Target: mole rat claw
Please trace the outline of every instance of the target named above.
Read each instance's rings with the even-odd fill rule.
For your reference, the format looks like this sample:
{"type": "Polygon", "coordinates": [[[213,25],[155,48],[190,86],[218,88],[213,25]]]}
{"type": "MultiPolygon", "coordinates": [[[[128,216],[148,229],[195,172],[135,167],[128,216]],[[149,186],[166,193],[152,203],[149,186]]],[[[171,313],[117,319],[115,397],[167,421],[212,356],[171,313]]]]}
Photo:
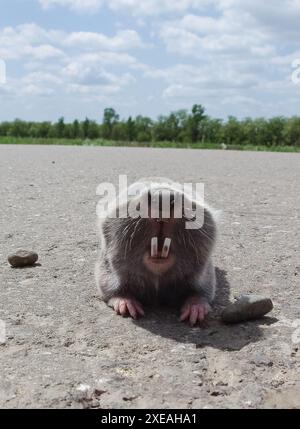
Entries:
{"type": "Polygon", "coordinates": [[[203,322],[205,318],[209,312],[211,308],[207,301],[197,296],[190,296],[185,302],[182,308],[181,307],[181,312],[180,321],[189,321],[190,325],[193,326],[199,322],[203,322]]]}
{"type": "Polygon", "coordinates": [[[112,307],[118,315],[120,315],[124,317],[129,316],[133,318],[134,319],[136,319],[141,316],[144,316],[144,311],[140,303],[134,299],[130,298],[115,297],[111,299],[108,303],[108,305],[112,307]]]}

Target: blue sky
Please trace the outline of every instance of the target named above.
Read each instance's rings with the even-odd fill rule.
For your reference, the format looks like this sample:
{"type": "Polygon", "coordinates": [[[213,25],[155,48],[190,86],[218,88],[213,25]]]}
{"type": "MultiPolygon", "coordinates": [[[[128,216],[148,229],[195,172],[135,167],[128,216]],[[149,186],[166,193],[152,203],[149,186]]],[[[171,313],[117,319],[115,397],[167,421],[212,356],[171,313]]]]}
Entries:
{"type": "Polygon", "coordinates": [[[122,117],[141,114],[153,117],[183,108],[190,108],[193,103],[202,103],[211,116],[225,118],[229,115],[244,117],[270,116],[299,114],[300,100],[300,86],[292,82],[292,62],[300,58],[300,0],[273,0],[265,3],[259,0],[131,0],[6,0],[2,4],[0,19],[0,59],[6,63],[7,79],[6,84],[0,84],[0,121],[13,119],[17,117],[29,120],[55,120],[62,115],[68,120],[89,118],[101,120],[104,107],[114,107],[122,117]]]}

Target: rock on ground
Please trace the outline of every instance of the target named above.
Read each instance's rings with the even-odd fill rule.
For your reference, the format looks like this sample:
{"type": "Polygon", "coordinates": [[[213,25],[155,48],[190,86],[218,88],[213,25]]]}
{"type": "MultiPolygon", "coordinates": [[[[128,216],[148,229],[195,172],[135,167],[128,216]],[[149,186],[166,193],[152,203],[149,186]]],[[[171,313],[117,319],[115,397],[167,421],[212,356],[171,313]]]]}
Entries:
{"type": "Polygon", "coordinates": [[[221,315],[221,320],[225,323],[237,323],[246,322],[252,320],[257,320],[269,313],[273,310],[273,304],[271,298],[258,295],[253,295],[244,295],[240,297],[234,302],[225,307],[221,315]]]}
{"type": "Polygon", "coordinates": [[[14,268],[22,268],[30,266],[32,266],[37,262],[38,258],[38,254],[32,251],[22,250],[18,250],[12,254],[8,256],[8,261],[10,265],[14,268]]]}
{"type": "Polygon", "coordinates": [[[299,407],[299,340],[300,266],[299,259],[300,223],[299,218],[300,154],[292,154],[216,151],[74,147],[0,146],[1,215],[0,220],[0,268],[1,274],[0,329],[6,328],[6,342],[0,343],[0,407],[67,408],[117,407],[188,408],[235,407],[242,408],[269,407],[299,407]],[[148,175],[168,176],[181,182],[205,182],[206,201],[222,211],[219,239],[215,257],[219,284],[218,299],[207,328],[192,328],[178,322],[178,315],[159,309],[147,313],[146,318],[137,322],[119,317],[97,299],[93,276],[97,246],[95,209],[97,201],[96,186],[103,181],[117,182],[119,174],[128,174],[130,181],[148,175]],[[221,325],[217,317],[233,295],[252,294],[271,296],[275,307],[270,316],[258,321],[231,326],[221,325]],[[41,266],[15,270],[7,264],[7,256],[17,248],[37,249],[41,266]]]}

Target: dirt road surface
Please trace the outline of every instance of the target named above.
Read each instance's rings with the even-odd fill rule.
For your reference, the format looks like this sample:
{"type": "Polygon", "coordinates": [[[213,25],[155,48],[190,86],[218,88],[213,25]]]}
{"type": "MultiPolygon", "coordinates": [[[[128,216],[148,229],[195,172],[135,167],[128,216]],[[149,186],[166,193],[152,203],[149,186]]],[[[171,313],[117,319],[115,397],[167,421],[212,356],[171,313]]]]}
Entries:
{"type": "Polygon", "coordinates": [[[299,254],[300,232],[300,154],[295,154],[131,148],[8,146],[1,145],[0,150],[1,215],[0,222],[0,315],[3,339],[0,348],[0,408],[56,408],[137,408],[211,408],[300,407],[300,261],[299,254]],[[182,182],[204,182],[206,200],[222,212],[215,258],[219,283],[217,300],[207,328],[191,328],[179,322],[177,314],[160,309],[148,311],[145,318],[137,322],[117,316],[97,298],[94,282],[94,265],[97,249],[96,221],[97,185],[105,181],[117,183],[119,174],[127,174],[130,182],[144,176],[166,176],[182,182]],[[269,316],[259,321],[224,327],[219,320],[220,311],[234,296],[245,293],[258,293],[272,297],[275,308],[269,316]],[[7,256],[19,247],[39,252],[40,267],[13,270],[7,263],[7,256]]]}

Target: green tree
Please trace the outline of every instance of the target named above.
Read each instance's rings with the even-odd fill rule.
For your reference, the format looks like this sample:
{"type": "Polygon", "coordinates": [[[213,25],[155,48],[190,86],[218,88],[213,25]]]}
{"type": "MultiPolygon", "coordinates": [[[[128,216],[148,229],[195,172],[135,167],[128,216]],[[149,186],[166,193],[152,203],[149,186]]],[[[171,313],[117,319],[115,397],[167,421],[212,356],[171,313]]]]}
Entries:
{"type": "Polygon", "coordinates": [[[119,116],[113,108],[107,108],[104,110],[103,123],[103,128],[102,126],[103,133],[103,137],[106,138],[110,139],[112,135],[113,127],[119,120],[119,116]]]}
{"type": "Polygon", "coordinates": [[[209,143],[222,143],[222,132],[223,124],[222,120],[218,119],[212,119],[208,117],[207,117],[201,121],[201,134],[202,142],[209,143]]]}
{"type": "Polygon", "coordinates": [[[153,127],[153,133],[154,141],[168,141],[169,137],[169,133],[167,119],[169,119],[165,116],[161,115],[162,116],[159,116],[157,121],[156,122],[153,127]]]}
{"type": "Polygon", "coordinates": [[[19,119],[16,119],[16,120],[12,122],[9,132],[9,133],[11,136],[20,137],[30,137],[30,131],[31,123],[23,121],[19,119]]]}
{"type": "Polygon", "coordinates": [[[79,138],[80,138],[81,134],[80,125],[79,121],[77,119],[75,120],[74,121],[72,125],[72,137],[76,139],[79,138]]]}
{"type": "Polygon", "coordinates": [[[83,137],[84,139],[88,138],[89,134],[90,121],[87,117],[84,122],[82,124],[82,129],[83,137]]]}
{"type": "Polygon", "coordinates": [[[100,129],[96,121],[89,121],[89,124],[87,137],[90,139],[94,139],[99,138],[100,134],[100,129]]]}
{"type": "Polygon", "coordinates": [[[55,126],[55,133],[57,138],[63,138],[65,135],[65,127],[64,117],[61,117],[58,121],[56,125],[55,126]]]}
{"type": "Polygon", "coordinates": [[[229,116],[227,123],[223,126],[222,133],[223,142],[227,144],[228,145],[232,145],[243,144],[244,142],[244,136],[243,134],[241,125],[237,119],[238,118],[232,117],[234,116],[229,116]]]}
{"type": "Polygon", "coordinates": [[[284,141],[286,145],[300,147],[300,117],[291,117],[286,123],[283,132],[284,141]]]}
{"type": "Polygon", "coordinates": [[[135,123],[131,116],[130,116],[127,121],[126,124],[126,135],[127,139],[131,142],[131,141],[135,140],[135,123]]]}
{"type": "Polygon", "coordinates": [[[150,118],[139,115],[135,118],[135,122],[136,140],[139,142],[150,142],[152,139],[152,130],[153,122],[150,118]]]}
{"type": "Polygon", "coordinates": [[[285,118],[281,117],[273,117],[275,118],[271,118],[268,122],[268,127],[270,131],[271,137],[271,141],[273,146],[279,146],[283,144],[284,136],[284,129],[286,121],[285,118]]]}
{"type": "Polygon", "coordinates": [[[195,104],[192,108],[192,113],[188,121],[188,134],[192,142],[196,142],[200,140],[201,140],[201,123],[206,117],[204,113],[205,113],[205,108],[201,105],[199,105],[195,104]]]}
{"type": "Polygon", "coordinates": [[[9,122],[4,122],[0,123],[0,136],[6,136],[10,135],[11,125],[11,123],[9,122]]]}

